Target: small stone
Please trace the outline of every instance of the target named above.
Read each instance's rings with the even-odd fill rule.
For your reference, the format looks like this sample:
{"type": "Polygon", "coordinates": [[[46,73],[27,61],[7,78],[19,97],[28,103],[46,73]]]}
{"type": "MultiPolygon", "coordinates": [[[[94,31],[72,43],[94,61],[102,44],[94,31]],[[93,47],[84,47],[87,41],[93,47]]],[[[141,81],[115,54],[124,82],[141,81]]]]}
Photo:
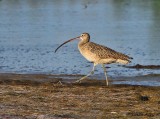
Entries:
{"type": "Polygon", "coordinates": [[[143,101],[148,101],[149,99],[149,97],[147,96],[140,96],[140,100],[143,101]]]}

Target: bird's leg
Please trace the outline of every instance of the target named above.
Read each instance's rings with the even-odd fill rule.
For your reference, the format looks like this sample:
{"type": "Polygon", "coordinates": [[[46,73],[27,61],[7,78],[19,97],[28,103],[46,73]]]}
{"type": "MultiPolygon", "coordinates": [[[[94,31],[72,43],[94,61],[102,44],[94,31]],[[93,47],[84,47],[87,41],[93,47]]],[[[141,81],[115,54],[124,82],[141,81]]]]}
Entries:
{"type": "Polygon", "coordinates": [[[108,81],[107,76],[107,72],[106,68],[104,64],[102,64],[102,65],[104,72],[106,80],[106,84],[108,87],[108,81]]]}
{"type": "Polygon", "coordinates": [[[79,83],[84,79],[93,74],[94,74],[94,72],[96,64],[94,64],[92,69],[89,74],[76,81],[76,83],[79,83]]]}

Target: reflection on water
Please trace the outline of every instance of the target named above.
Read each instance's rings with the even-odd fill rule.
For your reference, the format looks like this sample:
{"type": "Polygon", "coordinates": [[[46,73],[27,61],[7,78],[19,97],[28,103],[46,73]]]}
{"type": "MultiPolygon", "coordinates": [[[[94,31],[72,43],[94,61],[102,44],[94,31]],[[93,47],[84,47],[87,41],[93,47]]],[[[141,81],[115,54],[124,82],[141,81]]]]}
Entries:
{"type": "MultiPolygon", "coordinates": [[[[62,48],[55,54],[54,49],[62,42],[78,35],[84,32],[89,32],[91,36],[92,41],[112,48],[116,50],[132,56],[134,59],[130,65],[138,64],[147,65],[151,64],[153,65],[160,64],[160,46],[159,48],[160,40],[160,1],[156,0],[152,1],[150,0],[146,1],[142,0],[104,0],[100,1],[96,0],[87,0],[79,1],[69,0],[65,1],[61,0],[59,1],[45,0],[2,0],[0,3],[0,72],[34,73],[69,74],[86,74],[92,68],[92,64],[87,62],[80,54],[77,48],[77,42],[71,43],[62,48]]],[[[108,71],[108,75],[113,77],[116,76],[128,76],[149,74],[156,73],[160,73],[160,70],[141,70],[129,69],[115,65],[109,65],[112,67],[108,71]]],[[[99,77],[104,74],[101,68],[97,67],[96,73],[99,77]]]]}

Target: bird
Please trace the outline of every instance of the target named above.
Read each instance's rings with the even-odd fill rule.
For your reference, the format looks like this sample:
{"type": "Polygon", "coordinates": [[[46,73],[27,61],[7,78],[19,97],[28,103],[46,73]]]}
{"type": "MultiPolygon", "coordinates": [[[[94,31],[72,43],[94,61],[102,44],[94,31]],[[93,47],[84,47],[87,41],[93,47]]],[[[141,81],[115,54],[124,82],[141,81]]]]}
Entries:
{"type": "Polygon", "coordinates": [[[126,64],[130,63],[133,58],[129,56],[122,53],[116,51],[110,48],[103,45],[98,44],[90,41],[90,37],[89,33],[84,32],[79,36],[66,41],[60,45],[60,46],[56,48],[55,53],[56,53],[59,48],[65,44],[74,40],[80,39],[78,40],[80,40],[78,44],[78,48],[81,54],[89,61],[93,63],[93,67],[91,71],[85,76],[76,81],[76,83],[80,83],[81,81],[85,79],[89,76],[93,74],[94,74],[95,67],[100,64],[100,66],[101,64],[104,71],[104,73],[106,80],[106,84],[108,87],[109,83],[107,76],[107,71],[105,65],[105,64],[118,63],[122,64],[126,64]]]}

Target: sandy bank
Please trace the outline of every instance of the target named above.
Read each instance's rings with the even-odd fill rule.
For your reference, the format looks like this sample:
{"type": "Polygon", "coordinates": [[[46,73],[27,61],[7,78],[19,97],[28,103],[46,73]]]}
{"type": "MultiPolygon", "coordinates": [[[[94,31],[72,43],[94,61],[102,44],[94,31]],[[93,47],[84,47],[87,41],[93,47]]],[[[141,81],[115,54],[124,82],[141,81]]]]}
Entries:
{"type": "Polygon", "coordinates": [[[57,82],[62,78],[55,78],[54,80],[52,76],[40,75],[26,75],[8,74],[10,75],[4,74],[0,76],[0,118],[28,118],[32,119],[39,118],[46,118],[50,119],[55,118],[59,119],[64,118],[101,118],[147,118],[152,119],[150,118],[158,119],[160,116],[160,87],[137,86],[123,85],[111,85],[108,87],[105,86],[105,81],[95,80],[87,80],[80,84],[75,84],[71,83],[63,82],[63,85],[57,84],[57,82]],[[46,82],[42,81],[47,78],[48,76],[52,78],[46,82]]]}

